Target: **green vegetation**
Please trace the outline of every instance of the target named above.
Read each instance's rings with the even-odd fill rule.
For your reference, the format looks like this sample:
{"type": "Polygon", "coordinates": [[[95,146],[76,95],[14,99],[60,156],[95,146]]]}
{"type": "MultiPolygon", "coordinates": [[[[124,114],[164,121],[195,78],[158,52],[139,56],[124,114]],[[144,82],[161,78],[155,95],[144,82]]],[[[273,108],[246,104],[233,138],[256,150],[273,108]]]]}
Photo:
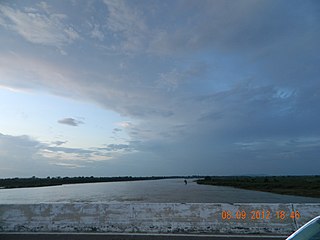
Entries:
{"type": "Polygon", "coordinates": [[[222,186],[227,186],[245,189],[259,191],[269,192],[281,194],[291,195],[295,195],[320,198],[320,176],[273,176],[261,177],[239,176],[227,176],[219,177],[213,176],[215,177],[206,177],[203,179],[197,181],[198,184],[202,184],[222,186]]]}
{"type": "Polygon", "coordinates": [[[113,182],[130,181],[153,180],[175,178],[196,178],[194,177],[200,178],[200,176],[184,176],[186,177],[180,176],[163,176],[141,177],[133,177],[129,176],[117,177],[92,177],[94,176],[88,177],[56,177],[38,178],[34,176],[30,178],[12,178],[0,179],[0,188],[19,188],[36,187],[53,186],[67,184],[91,183],[106,182],[113,182]]]}

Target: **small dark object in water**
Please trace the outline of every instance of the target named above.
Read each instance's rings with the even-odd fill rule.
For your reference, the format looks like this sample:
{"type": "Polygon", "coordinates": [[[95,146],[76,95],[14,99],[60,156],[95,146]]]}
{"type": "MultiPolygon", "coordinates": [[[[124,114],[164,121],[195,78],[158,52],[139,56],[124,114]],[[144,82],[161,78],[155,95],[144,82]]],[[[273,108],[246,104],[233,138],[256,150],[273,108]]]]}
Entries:
{"type": "Polygon", "coordinates": [[[184,183],[187,184],[187,180],[184,180],[184,183]]]}

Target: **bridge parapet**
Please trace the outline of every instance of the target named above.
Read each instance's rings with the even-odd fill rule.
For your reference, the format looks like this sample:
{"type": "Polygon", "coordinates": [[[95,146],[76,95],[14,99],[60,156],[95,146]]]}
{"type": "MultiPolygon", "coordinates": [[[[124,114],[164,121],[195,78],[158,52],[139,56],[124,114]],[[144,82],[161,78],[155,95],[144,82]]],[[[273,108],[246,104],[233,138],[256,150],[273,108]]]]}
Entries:
{"type": "Polygon", "coordinates": [[[195,233],[230,234],[282,234],[287,235],[294,231],[308,221],[314,217],[320,215],[320,204],[299,204],[237,203],[233,204],[221,203],[145,203],[119,204],[97,203],[46,203],[44,204],[6,204],[0,205],[0,231],[5,232],[96,232],[133,233],[137,232],[144,233],[195,233]]]}

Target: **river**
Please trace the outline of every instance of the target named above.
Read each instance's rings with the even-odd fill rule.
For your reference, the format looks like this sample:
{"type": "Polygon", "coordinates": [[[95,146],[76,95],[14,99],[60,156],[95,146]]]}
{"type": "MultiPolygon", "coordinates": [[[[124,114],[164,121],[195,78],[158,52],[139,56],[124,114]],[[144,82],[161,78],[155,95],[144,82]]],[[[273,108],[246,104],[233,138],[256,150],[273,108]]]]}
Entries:
{"type": "Polygon", "coordinates": [[[239,189],[229,187],[217,186],[199,185],[189,178],[187,186],[182,179],[165,179],[163,180],[152,180],[144,181],[122,182],[94,183],[78,184],[32,188],[4,189],[0,189],[0,204],[30,204],[60,202],[69,203],[82,202],[86,203],[93,202],[121,203],[139,202],[162,203],[255,203],[320,203],[320,198],[314,198],[284,195],[239,189]]]}

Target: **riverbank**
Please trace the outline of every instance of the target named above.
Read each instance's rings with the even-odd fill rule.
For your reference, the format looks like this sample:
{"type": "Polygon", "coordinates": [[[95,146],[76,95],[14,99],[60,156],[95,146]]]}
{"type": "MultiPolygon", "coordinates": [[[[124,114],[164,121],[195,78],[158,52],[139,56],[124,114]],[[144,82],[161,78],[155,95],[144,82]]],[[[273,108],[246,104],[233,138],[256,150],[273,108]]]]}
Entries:
{"type": "Polygon", "coordinates": [[[260,177],[238,176],[227,176],[223,177],[206,177],[202,179],[195,181],[199,184],[211,185],[220,186],[227,186],[250,190],[268,192],[280,194],[300,196],[309,197],[320,198],[320,176],[268,176],[260,177]]]}
{"type": "Polygon", "coordinates": [[[136,181],[151,180],[169,179],[182,178],[186,179],[198,177],[196,178],[203,178],[203,176],[162,176],[140,177],[125,176],[115,177],[85,177],[81,177],[54,177],[40,178],[36,177],[26,178],[12,178],[0,179],[0,189],[21,188],[41,187],[54,186],[69,184],[93,183],[110,182],[136,181]]]}

